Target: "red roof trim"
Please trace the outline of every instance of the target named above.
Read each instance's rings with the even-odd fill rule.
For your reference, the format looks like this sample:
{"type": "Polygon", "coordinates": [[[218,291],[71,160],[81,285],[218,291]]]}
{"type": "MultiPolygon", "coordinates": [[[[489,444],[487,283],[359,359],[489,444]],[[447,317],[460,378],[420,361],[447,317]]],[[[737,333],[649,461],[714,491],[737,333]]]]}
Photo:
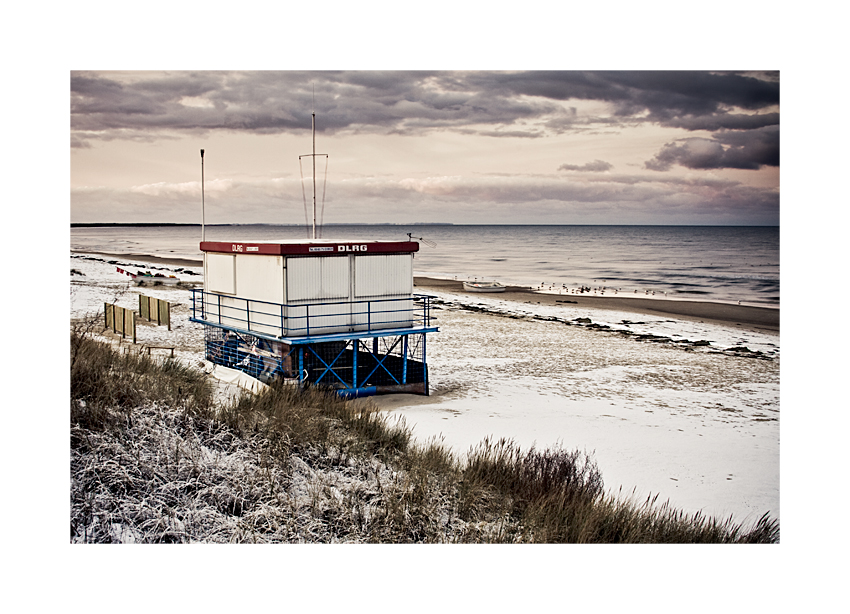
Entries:
{"type": "Polygon", "coordinates": [[[259,243],[211,242],[205,241],[200,243],[200,250],[206,252],[272,255],[300,255],[319,256],[351,254],[390,253],[411,253],[419,250],[419,243],[410,241],[398,242],[353,242],[341,241],[337,243],[324,243],[282,244],[259,243]]]}

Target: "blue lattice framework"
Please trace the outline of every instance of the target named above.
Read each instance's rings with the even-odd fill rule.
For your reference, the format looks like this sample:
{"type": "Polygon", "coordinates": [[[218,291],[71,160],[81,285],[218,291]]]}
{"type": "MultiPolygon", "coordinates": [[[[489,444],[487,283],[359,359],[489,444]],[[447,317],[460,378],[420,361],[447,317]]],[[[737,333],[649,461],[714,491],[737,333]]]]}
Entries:
{"type": "Polygon", "coordinates": [[[205,325],[205,357],[213,363],[240,370],[265,382],[278,378],[333,387],[342,396],[363,396],[401,392],[428,395],[428,373],[426,357],[426,336],[439,329],[431,325],[430,295],[415,295],[411,298],[287,305],[237,299],[194,289],[191,321],[205,325]],[[348,331],[338,331],[343,316],[349,321],[348,331]],[[273,322],[272,314],[279,316],[279,322],[273,322]]]}

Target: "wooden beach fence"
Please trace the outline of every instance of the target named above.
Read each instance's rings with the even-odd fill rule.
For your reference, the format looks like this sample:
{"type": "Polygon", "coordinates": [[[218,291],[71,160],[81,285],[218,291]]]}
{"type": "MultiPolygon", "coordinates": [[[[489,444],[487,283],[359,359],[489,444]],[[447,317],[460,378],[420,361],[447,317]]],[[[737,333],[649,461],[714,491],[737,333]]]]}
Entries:
{"type": "Polygon", "coordinates": [[[135,320],[135,311],[112,304],[105,303],[105,324],[106,328],[111,329],[117,334],[121,334],[122,338],[128,337],[132,338],[134,344],[137,342],[135,320]]]}
{"type": "Polygon", "coordinates": [[[151,322],[156,321],[157,325],[166,325],[169,331],[171,330],[170,323],[170,303],[167,301],[143,295],[139,295],[139,310],[140,316],[151,322]]]}

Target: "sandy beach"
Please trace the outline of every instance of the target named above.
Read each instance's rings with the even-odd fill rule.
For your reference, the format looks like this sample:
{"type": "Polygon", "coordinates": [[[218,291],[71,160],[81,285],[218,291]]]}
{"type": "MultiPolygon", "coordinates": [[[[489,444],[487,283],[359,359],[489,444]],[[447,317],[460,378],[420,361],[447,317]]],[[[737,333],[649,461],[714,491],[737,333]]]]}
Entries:
{"type": "MultiPolygon", "coordinates": [[[[459,293],[471,296],[487,296],[503,300],[554,306],[568,303],[583,308],[621,311],[653,316],[668,315],[687,320],[738,326],[745,330],[768,332],[778,332],[780,327],[780,309],[702,301],[678,300],[662,298],[648,298],[637,296],[602,296],[586,294],[558,294],[536,291],[530,288],[518,286],[508,286],[505,292],[496,294],[478,294],[464,291],[462,281],[415,276],[414,285],[418,291],[430,291],[459,293]]],[[[167,267],[202,267],[202,260],[171,257],[162,257],[138,253],[115,253],[72,250],[72,253],[91,253],[114,258],[140,261],[167,267]]]]}

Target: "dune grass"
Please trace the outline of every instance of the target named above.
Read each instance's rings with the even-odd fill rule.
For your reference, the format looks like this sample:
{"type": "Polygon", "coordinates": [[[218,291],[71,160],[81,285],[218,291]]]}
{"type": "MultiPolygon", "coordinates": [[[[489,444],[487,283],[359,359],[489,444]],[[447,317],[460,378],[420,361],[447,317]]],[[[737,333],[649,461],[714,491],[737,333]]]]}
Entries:
{"type": "Polygon", "coordinates": [[[368,400],[348,401],[325,389],[276,384],[256,396],[247,394],[225,406],[216,406],[213,386],[207,376],[172,360],[156,361],[139,355],[122,355],[84,335],[71,336],[71,542],[336,542],[409,543],[771,543],[779,541],[779,524],[766,514],[754,526],[685,513],[652,499],[641,502],[605,492],[602,478],[591,456],[558,448],[521,450],[513,441],[485,439],[460,459],[437,441],[415,442],[403,420],[390,419],[368,400]]]}

